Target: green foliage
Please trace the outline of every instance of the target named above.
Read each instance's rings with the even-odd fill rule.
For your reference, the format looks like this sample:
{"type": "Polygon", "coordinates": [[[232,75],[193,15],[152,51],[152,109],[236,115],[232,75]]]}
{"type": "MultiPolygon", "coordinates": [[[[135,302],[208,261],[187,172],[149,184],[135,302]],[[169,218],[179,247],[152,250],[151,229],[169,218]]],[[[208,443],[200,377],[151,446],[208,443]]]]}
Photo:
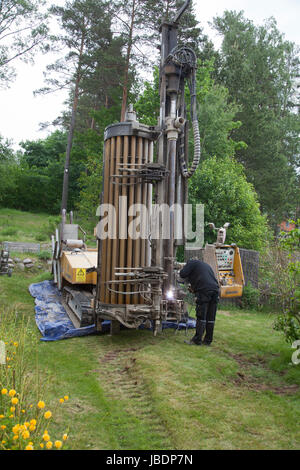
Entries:
{"type": "Polygon", "coordinates": [[[15,76],[15,71],[11,63],[20,58],[26,61],[32,60],[34,53],[37,49],[42,49],[44,52],[48,50],[48,29],[46,25],[46,15],[41,12],[41,7],[45,4],[45,0],[6,0],[0,2],[0,87],[8,87],[15,76]]]}
{"type": "Polygon", "coordinates": [[[46,261],[50,259],[51,259],[52,255],[51,252],[47,251],[40,251],[42,252],[38,253],[38,258],[41,260],[46,261]]]}
{"type": "Polygon", "coordinates": [[[96,212],[100,202],[100,195],[102,188],[102,135],[98,136],[94,131],[90,131],[84,134],[84,148],[87,155],[87,160],[85,164],[85,169],[81,174],[78,181],[80,192],[79,199],[76,205],[77,213],[77,217],[85,229],[92,231],[97,222],[96,212]]]}
{"type": "Polygon", "coordinates": [[[300,339],[300,277],[300,218],[297,222],[291,221],[291,223],[296,223],[295,228],[290,232],[286,234],[282,234],[280,245],[282,249],[287,251],[288,262],[284,272],[289,280],[289,287],[285,295],[285,302],[282,314],[278,316],[274,326],[275,329],[283,332],[287,341],[290,342],[300,339]]]}
{"type": "Polygon", "coordinates": [[[10,227],[6,228],[0,231],[0,235],[1,237],[10,236],[16,235],[18,233],[18,229],[15,227],[10,227]]]}
{"type": "MultiPolygon", "coordinates": [[[[190,192],[190,199],[193,204],[200,203],[204,204],[204,215],[206,223],[214,222],[216,226],[221,226],[226,222],[230,223],[226,241],[229,243],[235,243],[240,247],[257,250],[261,250],[266,241],[268,231],[265,217],[261,214],[256,194],[253,187],[246,179],[243,167],[232,158],[228,156],[220,160],[215,157],[213,157],[204,161],[197,170],[193,178],[192,177],[189,184],[190,192]]],[[[207,227],[205,230],[205,238],[207,242],[215,242],[215,236],[207,227]]]]}
{"type": "Polygon", "coordinates": [[[153,73],[153,82],[145,81],[144,84],[144,88],[143,92],[138,99],[134,105],[134,109],[137,113],[137,119],[142,123],[153,126],[157,125],[157,121],[159,114],[160,105],[159,90],[159,71],[158,67],[155,67],[153,73]]]}
{"type": "Polygon", "coordinates": [[[214,68],[214,60],[207,60],[202,63],[198,61],[197,78],[197,87],[196,91],[197,95],[198,117],[201,140],[201,155],[202,160],[214,155],[218,158],[222,158],[226,156],[233,156],[238,149],[245,148],[248,146],[242,141],[235,141],[232,137],[232,131],[241,127],[242,123],[236,120],[236,116],[239,110],[239,106],[230,100],[229,92],[224,86],[217,83],[212,79],[214,68]]]}
{"type": "Polygon", "coordinates": [[[15,156],[14,152],[12,148],[12,143],[9,139],[5,139],[4,137],[0,135],[0,164],[11,162],[15,160],[15,156]]]}
{"type": "Polygon", "coordinates": [[[260,294],[259,289],[257,289],[253,286],[251,282],[250,282],[244,287],[243,292],[243,294],[241,300],[241,307],[245,309],[258,309],[260,305],[260,294]]]}
{"type": "Polygon", "coordinates": [[[35,236],[35,240],[43,242],[44,241],[50,242],[51,238],[51,237],[55,232],[56,228],[57,228],[61,221],[61,217],[59,216],[49,216],[46,223],[41,224],[39,230],[35,236]]]}
{"type": "Polygon", "coordinates": [[[48,166],[52,162],[58,162],[65,153],[67,142],[67,138],[66,133],[57,130],[44,139],[40,139],[36,141],[29,141],[21,142],[21,146],[24,150],[23,155],[21,159],[22,164],[26,165],[30,168],[36,167],[40,168],[44,168],[48,166]]]}
{"type": "Polygon", "coordinates": [[[244,17],[242,12],[226,11],[223,16],[214,19],[214,26],[223,39],[218,77],[218,82],[227,87],[232,101],[236,102],[240,107],[236,118],[244,124],[231,132],[234,139],[246,142],[247,147],[238,149],[236,153],[237,159],[244,164],[247,177],[254,185],[263,209],[267,213],[274,229],[285,214],[294,214],[299,200],[299,182],[297,176],[297,165],[299,165],[299,137],[300,123],[299,114],[295,113],[297,106],[297,76],[299,76],[299,60],[297,47],[283,38],[282,34],[278,31],[276,21],[271,18],[262,26],[256,26],[244,17]]]}

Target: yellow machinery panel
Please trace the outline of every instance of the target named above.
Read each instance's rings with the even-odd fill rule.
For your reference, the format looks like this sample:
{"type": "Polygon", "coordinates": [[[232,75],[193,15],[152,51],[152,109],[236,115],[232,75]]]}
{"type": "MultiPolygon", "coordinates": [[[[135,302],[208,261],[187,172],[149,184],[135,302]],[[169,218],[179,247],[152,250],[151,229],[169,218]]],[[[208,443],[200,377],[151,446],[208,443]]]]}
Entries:
{"type": "Polygon", "coordinates": [[[97,285],[97,272],[87,273],[86,270],[97,266],[97,257],[98,255],[97,250],[89,250],[85,251],[63,251],[61,259],[61,277],[71,284],[90,284],[97,285]]]}
{"type": "Polygon", "coordinates": [[[236,245],[216,244],[214,245],[205,245],[203,260],[209,264],[210,264],[214,271],[219,282],[220,288],[220,294],[221,298],[225,298],[242,297],[243,289],[245,283],[239,249],[236,245]]]}
{"type": "Polygon", "coordinates": [[[217,264],[221,295],[221,298],[226,298],[241,297],[243,292],[244,283],[244,279],[240,255],[239,250],[237,246],[227,245],[223,245],[215,247],[217,264]]]}

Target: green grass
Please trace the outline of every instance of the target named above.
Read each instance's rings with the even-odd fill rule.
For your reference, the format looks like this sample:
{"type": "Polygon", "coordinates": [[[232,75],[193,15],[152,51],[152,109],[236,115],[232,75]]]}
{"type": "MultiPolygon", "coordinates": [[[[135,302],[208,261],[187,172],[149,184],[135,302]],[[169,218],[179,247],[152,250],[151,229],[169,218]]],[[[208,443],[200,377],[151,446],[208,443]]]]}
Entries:
{"type": "MultiPolygon", "coordinates": [[[[25,242],[47,244],[51,244],[51,234],[55,234],[55,229],[60,221],[59,216],[44,214],[30,213],[12,209],[0,208],[0,243],[4,241],[25,242]]],[[[87,245],[90,247],[96,247],[96,243],[93,231],[86,230],[87,232],[87,245]]],[[[79,230],[79,237],[83,236],[79,230]]],[[[79,223],[75,219],[74,223],[79,223]]]]}
{"type": "Polygon", "coordinates": [[[299,366],[290,365],[292,350],[280,334],[272,330],[273,315],[264,313],[237,311],[218,312],[214,342],[210,348],[184,345],[185,331],[166,330],[155,339],[149,331],[121,331],[119,336],[94,335],[48,343],[41,342],[34,320],[34,303],[28,292],[28,284],[50,278],[50,273],[15,273],[11,278],[1,277],[0,306],[14,305],[16,309],[30,317],[31,330],[35,337],[35,346],[32,351],[32,363],[38,358],[40,371],[50,384],[46,394],[49,405],[65,394],[70,394],[70,401],[62,406],[62,415],[54,420],[58,435],[70,426],[70,448],[77,449],[293,449],[299,448],[300,439],[298,423],[300,416],[299,389],[300,385],[299,366]]]}
{"type": "Polygon", "coordinates": [[[5,241],[15,241],[36,243],[42,241],[46,243],[50,243],[50,239],[45,236],[43,240],[39,240],[46,224],[51,217],[50,215],[44,214],[34,214],[11,209],[0,208],[0,242],[5,241]]]}
{"type": "MultiPolygon", "coordinates": [[[[44,397],[49,408],[62,396],[69,394],[70,400],[61,406],[61,414],[54,417],[54,427],[58,436],[68,427],[70,436],[68,446],[72,449],[152,449],[298,449],[300,442],[299,422],[300,418],[300,366],[291,365],[292,348],[284,341],[283,335],[271,329],[275,317],[271,313],[235,310],[218,311],[214,341],[209,348],[184,345],[185,331],[165,330],[155,338],[150,331],[122,330],[118,336],[99,334],[53,342],[42,342],[34,321],[34,302],[28,291],[29,284],[51,278],[44,263],[45,271],[15,272],[11,278],[0,276],[0,312],[8,306],[30,318],[31,353],[32,373],[36,374],[35,363],[39,363],[39,372],[47,384],[44,397]]],[[[193,334],[189,330],[187,338],[193,334]]]]}

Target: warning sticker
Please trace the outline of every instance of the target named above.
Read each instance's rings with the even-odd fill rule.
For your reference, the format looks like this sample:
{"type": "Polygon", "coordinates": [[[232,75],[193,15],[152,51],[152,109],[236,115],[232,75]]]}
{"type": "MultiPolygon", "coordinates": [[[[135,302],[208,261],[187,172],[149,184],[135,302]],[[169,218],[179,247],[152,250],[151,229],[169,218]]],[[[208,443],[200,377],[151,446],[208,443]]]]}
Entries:
{"type": "Polygon", "coordinates": [[[76,282],[82,283],[86,282],[86,269],[80,268],[78,269],[76,269],[76,282]]]}

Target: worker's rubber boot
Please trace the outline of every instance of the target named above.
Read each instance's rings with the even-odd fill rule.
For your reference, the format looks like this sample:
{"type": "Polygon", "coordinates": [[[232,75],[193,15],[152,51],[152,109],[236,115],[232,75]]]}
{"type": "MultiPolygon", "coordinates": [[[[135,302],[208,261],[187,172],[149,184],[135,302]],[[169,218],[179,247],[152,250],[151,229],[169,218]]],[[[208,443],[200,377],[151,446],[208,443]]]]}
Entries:
{"type": "Polygon", "coordinates": [[[189,340],[184,340],[184,343],[189,345],[200,346],[203,344],[201,343],[197,343],[193,341],[193,339],[189,340]]]}
{"type": "Polygon", "coordinates": [[[203,342],[203,344],[208,346],[212,343],[213,339],[214,323],[215,322],[207,322],[206,329],[206,333],[203,342]]]}
{"type": "Polygon", "coordinates": [[[197,345],[201,345],[202,343],[202,338],[205,331],[205,321],[201,320],[198,318],[197,317],[196,327],[196,331],[194,336],[192,337],[191,342],[192,342],[197,345]]]}

